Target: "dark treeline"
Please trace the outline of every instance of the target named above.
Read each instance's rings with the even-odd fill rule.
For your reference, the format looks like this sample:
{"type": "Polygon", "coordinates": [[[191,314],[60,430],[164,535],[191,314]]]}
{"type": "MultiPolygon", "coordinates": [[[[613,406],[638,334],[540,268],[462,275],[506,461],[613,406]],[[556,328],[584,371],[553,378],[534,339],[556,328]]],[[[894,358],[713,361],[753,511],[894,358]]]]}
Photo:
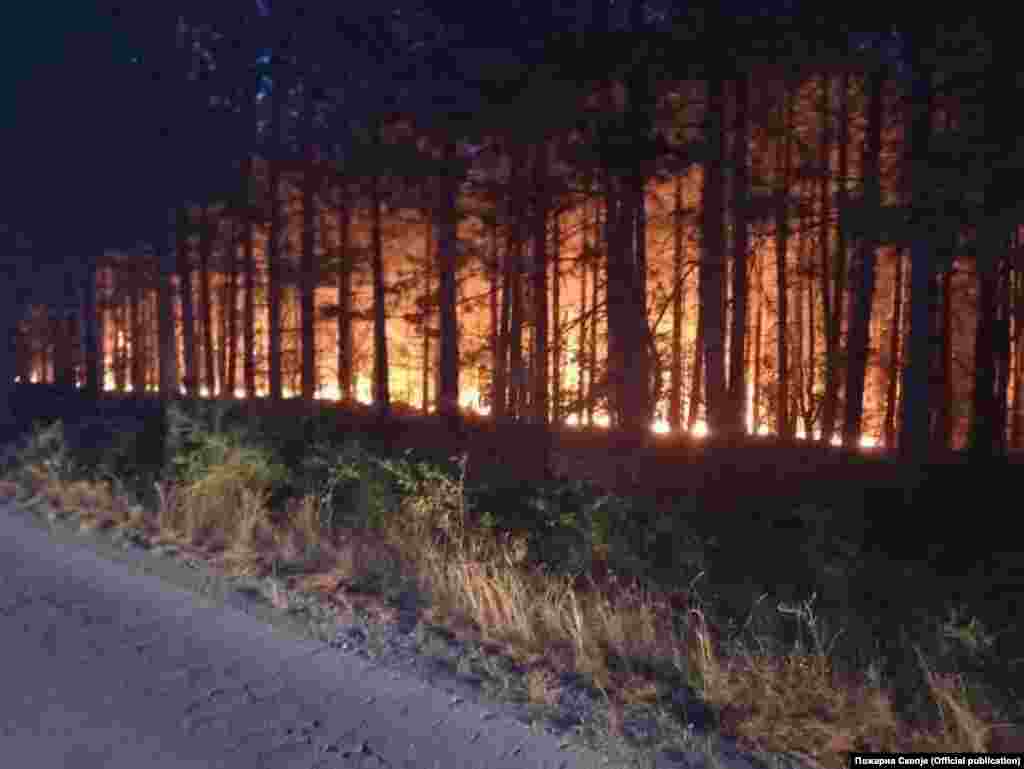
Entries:
{"type": "Polygon", "coordinates": [[[124,43],[121,80],[136,103],[138,132],[154,155],[151,235],[134,244],[98,249],[70,293],[76,312],[27,312],[0,375],[6,387],[15,376],[177,394],[356,399],[364,371],[374,405],[384,413],[403,400],[457,420],[467,390],[498,420],[592,423],[603,414],[626,435],[703,426],[719,437],[759,431],[898,447],[910,459],[965,445],[984,458],[1024,445],[1024,273],[1020,259],[1021,218],[1011,184],[1020,152],[1010,110],[1018,80],[1005,37],[980,24],[931,22],[897,30],[879,20],[817,17],[799,10],[752,15],[741,6],[595,0],[473,12],[415,0],[360,10],[276,1],[114,12],[111,22],[124,43]]]}

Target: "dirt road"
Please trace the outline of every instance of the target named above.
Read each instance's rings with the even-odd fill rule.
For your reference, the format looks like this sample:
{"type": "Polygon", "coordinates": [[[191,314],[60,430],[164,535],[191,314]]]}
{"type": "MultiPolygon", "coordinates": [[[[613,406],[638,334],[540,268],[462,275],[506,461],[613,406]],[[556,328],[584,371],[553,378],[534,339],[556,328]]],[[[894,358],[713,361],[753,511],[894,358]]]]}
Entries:
{"type": "Polygon", "coordinates": [[[188,568],[146,552],[125,552],[41,519],[9,503],[0,506],[0,766],[46,769],[156,769],[166,767],[280,768],[387,767],[415,769],[586,767],[603,765],[599,756],[562,748],[554,736],[533,734],[521,723],[459,698],[443,688],[375,666],[366,660],[340,654],[323,642],[305,640],[246,612],[244,606],[194,575],[177,573],[188,568]]]}

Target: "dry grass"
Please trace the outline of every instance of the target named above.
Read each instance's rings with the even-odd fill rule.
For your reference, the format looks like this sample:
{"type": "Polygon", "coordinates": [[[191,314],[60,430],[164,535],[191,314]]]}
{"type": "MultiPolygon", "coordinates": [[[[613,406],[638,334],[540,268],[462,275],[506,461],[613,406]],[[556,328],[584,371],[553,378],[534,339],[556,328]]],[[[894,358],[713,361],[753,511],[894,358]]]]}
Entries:
{"type": "MultiPolygon", "coordinates": [[[[726,656],[706,611],[693,595],[685,601],[647,592],[607,575],[589,585],[526,568],[524,541],[495,541],[468,531],[451,514],[429,527],[423,514],[432,506],[455,511],[461,486],[435,487],[417,501],[418,525],[389,525],[383,532],[344,530],[329,538],[321,525],[321,501],[311,495],[295,501],[277,516],[267,509],[267,490],[254,483],[239,454],[229,453],[224,463],[188,486],[158,485],[160,509],[147,521],[160,536],[219,553],[220,563],[233,573],[268,574],[290,564],[300,571],[291,584],[334,596],[344,587],[382,596],[412,578],[430,598],[432,616],[479,629],[481,636],[527,666],[526,687],[530,700],[550,705],[557,701],[560,673],[586,673],[606,694],[609,729],[621,732],[625,705],[659,702],[663,683],[652,670],[675,669],[683,679],[698,683],[702,697],[719,713],[721,731],[753,750],[800,752],[822,767],[845,765],[847,751],[984,751],[1006,734],[973,710],[966,695],[963,677],[933,674],[920,654],[929,693],[942,712],[942,722],[927,732],[899,721],[889,691],[858,676],[836,674],[824,648],[810,654],[726,656]]],[[[23,468],[19,480],[48,501],[97,524],[146,523],[103,485],[57,480],[40,464],[23,468]]],[[[809,603],[798,617],[815,629],[809,603]]]]}

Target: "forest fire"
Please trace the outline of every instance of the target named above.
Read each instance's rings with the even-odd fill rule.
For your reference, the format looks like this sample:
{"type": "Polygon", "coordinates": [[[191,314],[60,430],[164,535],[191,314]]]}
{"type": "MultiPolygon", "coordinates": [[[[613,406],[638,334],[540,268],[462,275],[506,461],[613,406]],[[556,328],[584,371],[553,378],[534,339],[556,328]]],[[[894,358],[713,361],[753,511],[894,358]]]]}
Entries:
{"type": "MultiPolygon", "coordinates": [[[[173,347],[174,388],[198,397],[268,396],[277,372],[278,395],[371,404],[383,397],[399,408],[432,413],[442,400],[443,341],[456,348],[446,397],[466,411],[567,425],[608,427],[631,408],[629,419],[659,435],[722,431],[842,443],[841,434],[859,435],[859,448],[895,447],[903,406],[903,363],[909,354],[909,259],[901,243],[878,242],[867,319],[859,414],[846,409],[852,326],[854,256],[836,210],[842,193],[833,177],[796,184],[786,176],[791,148],[761,126],[752,125],[745,159],[775,185],[790,184],[791,210],[745,221],[726,205],[720,252],[724,273],[715,344],[710,347],[705,273],[709,244],[702,214],[712,165],[698,164],[645,182],[642,299],[618,285],[626,273],[611,263],[606,200],[593,191],[568,193],[539,220],[526,215],[535,204],[509,157],[497,155],[483,168],[510,197],[525,196],[518,215],[468,185],[457,196],[467,215],[456,218],[453,237],[460,255],[447,305],[454,324],[444,333],[440,225],[430,207],[409,203],[375,209],[348,189],[310,191],[302,168],[273,175],[273,162],[255,155],[240,167],[262,213],[244,216],[230,200],[179,207],[173,219],[173,258],[163,265],[150,247],[105,253],[94,272],[94,317],[81,314],[75,331],[36,307],[20,326],[18,370],[23,381],[56,381],[63,366],[80,382],[86,378],[85,335],[90,322],[97,326],[102,387],[112,391],[158,391],[162,358],[173,347]],[[709,414],[711,386],[721,389],[721,414],[709,414]],[[629,390],[634,364],[651,386],[629,390]],[[633,322],[610,308],[635,303],[633,322]],[[743,263],[747,281],[737,280],[735,263],[743,263]],[[853,417],[861,429],[852,432],[844,423],[853,417]],[[274,227],[280,246],[270,247],[274,227]]],[[[900,165],[903,130],[865,122],[881,97],[831,74],[785,91],[790,131],[819,153],[819,162],[835,177],[865,176],[869,139],[891,167],[900,165]],[[817,130],[841,107],[850,123],[839,137],[817,130]]],[[[943,334],[933,367],[944,404],[930,407],[932,439],[954,449],[967,441],[970,382],[972,327],[951,319],[967,316],[978,297],[969,272],[952,268],[942,275],[943,334]]],[[[1014,434],[1024,439],[1024,336],[1015,314],[1001,354],[999,396],[1014,402],[1014,434]]],[[[535,149],[518,159],[538,173],[554,173],[555,152],[535,149]]],[[[897,199],[899,174],[890,169],[879,180],[882,199],[897,199]]],[[[385,132],[392,143],[409,142],[409,126],[400,119],[385,132]]],[[[1024,281],[1014,278],[1015,301],[1024,306],[1024,281]]],[[[684,105],[691,96],[682,85],[672,96],[684,105]]]]}

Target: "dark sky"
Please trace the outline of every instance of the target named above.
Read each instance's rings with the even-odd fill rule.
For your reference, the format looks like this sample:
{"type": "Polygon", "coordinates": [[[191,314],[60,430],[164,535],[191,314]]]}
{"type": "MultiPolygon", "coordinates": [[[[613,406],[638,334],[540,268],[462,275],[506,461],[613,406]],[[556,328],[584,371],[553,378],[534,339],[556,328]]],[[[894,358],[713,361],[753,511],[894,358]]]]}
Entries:
{"type": "MultiPolygon", "coordinates": [[[[152,240],[166,218],[166,207],[180,201],[186,181],[196,187],[196,173],[215,164],[198,153],[217,150],[218,141],[212,141],[211,126],[188,130],[179,121],[173,141],[161,141],[158,129],[165,123],[173,123],[173,113],[158,88],[148,88],[129,64],[139,40],[128,40],[124,28],[111,20],[109,0],[76,0],[62,3],[25,3],[4,21],[8,34],[0,53],[0,145],[3,149],[3,205],[0,209],[0,250],[6,250],[4,230],[22,232],[36,243],[37,258],[51,261],[111,247],[130,247],[139,239],[152,240]],[[181,133],[197,129],[195,138],[181,133]]],[[[496,25],[507,38],[522,39],[524,30],[512,24],[496,25]]],[[[553,8],[576,8],[576,2],[552,3],[553,8]]],[[[519,25],[537,24],[524,12],[519,25]]],[[[467,28],[477,29],[473,19],[462,19],[467,28]]]]}
{"type": "Polygon", "coordinates": [[[146,163],[142,161],[144,148],[133,134],[132,123],[147,113],[121,78],[130,49],[115,34],[110,19],[96,3],[78,0],[59,4],[24,4],[7,26],[8,34],[0,57],[0,93],[6,94],[0,105],[0,129],[5,157],[2,223],[23,233],[36,244],[36,259],[52,261],[101,247],[121,212],[137,215],[145,196],[139,186],[146,176],[146,163]]]}

